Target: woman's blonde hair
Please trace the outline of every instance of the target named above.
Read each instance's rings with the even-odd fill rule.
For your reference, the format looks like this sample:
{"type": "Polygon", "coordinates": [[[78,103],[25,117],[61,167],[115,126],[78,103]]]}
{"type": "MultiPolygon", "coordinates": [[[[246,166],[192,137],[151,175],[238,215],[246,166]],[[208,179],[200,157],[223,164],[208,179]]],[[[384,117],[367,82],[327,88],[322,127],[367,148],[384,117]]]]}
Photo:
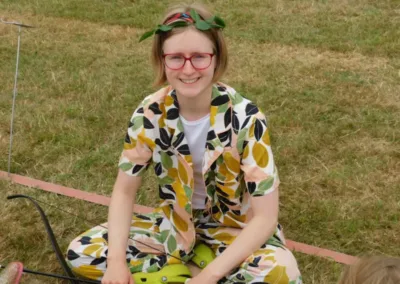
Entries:
{"type": "MultiPolygon", "coordinates": [[[[168,32],[156,34],[153,41],[151,58],[153,67],[155,72],[155,80],[154,84],[157,86],[163,85],[167,80],[165,73],[165,67],[163,63],[163,45],[166,40],[173,35],[179,33],[188,28],[195,28],[192,26],[183,27],[175,28],[168,32]]],[[[213,78],[213,82],[218,82],[227,69],[228,57],[226,44],[221,29],[213,28],[212,29],[200,32],[204,33],[210,40],[213,44],[216,61],[216,66],[213,78]]],[[[190,13],[190,9],[194,9],[199,14],[202,19],[208,19],[214,15],[202,4],[179,4],[181,5],[174,6],[169,9],[164,16],[160,24],[164,24],[174,13],[190,13]]]]}
{"type": "Polygon", "coordinates": [[[361,258],[358,262],[353,265],[348,267],[343,273],[341,278],[338,284],[396,284],[400,283],[400,259],[398,258],[378,256],[370,257],[361,258]]]}

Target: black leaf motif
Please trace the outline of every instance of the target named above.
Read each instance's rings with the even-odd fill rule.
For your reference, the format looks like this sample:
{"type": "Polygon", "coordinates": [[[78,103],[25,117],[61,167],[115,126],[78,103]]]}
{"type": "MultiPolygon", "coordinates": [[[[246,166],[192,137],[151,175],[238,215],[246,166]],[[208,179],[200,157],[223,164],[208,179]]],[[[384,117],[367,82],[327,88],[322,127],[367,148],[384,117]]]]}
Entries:
{"type": "Polygon", "coordinates": [[[172,108],[168,110],[167,113],[167,119],[170,120],[174,120],[178,118],[179,116],[179,110],[176,108],[172,108]]]}
{"type": "Polygon", "coordinates": [[[259,121],[261,120],[256,119],[254,131],[254,134],[257,141],[259,141],[261,139],[263,132],[263,126],[261,122],[259,121]]]}
{"type": "Polygon", "coordinates": [[[178,152],[182,154],[183,155],[190,155],[189,146],[186,144],[183,145],[178,148],[177,147],[178,152]]]}
{"type": "Polygon", "coordinates": [[[132,174],[134,174],[140,171],[144,166],[145,165],[135,165],[132,170],[132,174]]]}
{"type": "Polygon", "coordinates": [[[258,108],[253,103],[249,103],[246,107],[245,112],[246,110],[246,114],[247,116],[256,114],[257,112],[258,114],[258,108]]]}
{"type": "Polygon", "coordinates": [[[225,196],[226,197],[230,195],[222,190],[217,186],[216,189],[217,192],[219,193],[220,197],[225,196]]]}
{"type": "Polygon", "coordinates": [[[67,259],[71,261],[75,260],[76,259],[80,258],[80,255],[76,254],[73,250],[68,250],[67,255],[67,259]]]}
{"type": "Polygon", "coordinates": [[[128,126],[129,129],[131,127],[135,124],[131,121],[129,121],[128,126]]]}
{"type": "Polygon", "coordinates": [[[161,140],[163,143],[164,144],[168,146],[171,144],[170,138],[167,131],[163,128],[160,128],[160,136],[161,140]]]}
{"type": "Polygon", "coordinates": [[[215,150],[215,148],[211,143],[207,142],[206,145],[206,147],[210,150],[215,150]]]}
{"type": "Polygon", "coordinates": [[[148,254],[146,253],[142,253],[142,252],[138,254],[137,253],[136,258],[140,258],[138,259],[143,258],[144,258],[148,256],[148,254]]]}
{"type": "Polygon", "coordinates": [[[249,116],[248,116],[243,123],[241,129],[245,128],[249,121],[251,117],[249,116]]]}
{"type": "Polygon", "coordinates": [[[143,116],[144,128],[147,129],[154,129],[154,125],[152,124],[148,118],[144,117],[143,116]]]}
{"type": "Polygon", "coordinates": [[[227,95],[221,95],[217,97],[212,100],[211,105],[214,106],[220,106],[228,102],[229,102],[229,96],[227,95]]]}
{"type": "Polygon", "coordinates": [[[155,225],[159,227],[161,224],[163,220],[163,218],[161,217],[159,218],[157,218],[155,224],[155,225]]]}
{"type": "Polygon", "coordinates": [[[162,174],[162,165],[160,161],[159,163],[157,163],[154,167],[155,173],[158,177],[159,176],[162,174]]]}
{"type": "Polygon", "coordinates": [[[232,121],[232,125],[235,133],[238,134],[240,125],[239,120],[236,113],[233,110],[232,121]]]}
{"type": "Polygon", "coordinates": [[[131,142],[130,137],[128,133],[126,133],[125,140],[125,142],[130,144],[131,142]]]}
{"type": "Polygon", "coordinates": [[[165,263],[166,265],[167,260],[167,256],[166,255],[162,255],[157,257],[159,258],[158,265],[160,267],[164,267],[165,263]]]}
{"type": "Polygon", "coordinates": [[[252,194],[255,192],[256,188],[256,183],[254,182],[248,182],[247,185],[249,193],[252,194]]]}
{"type": "Polygon", "coordinates": [[[216,134],[215,134],[214,130],[210,130],[207,135],[207,141],[208,141],[212,140],[216,138],[216,134]]]}
{"type": "Polygon", "coordinates": [[[149,106],[150,111],[151,109],[153,113],[156,114],[162,114],[162,112],[159,107],[158,103],[155,102],[153,103],[149,106]]]}
{"type": "Polygon", "coordinates": [[[134,257],[138,254],[141,252],[137,249],[137,248],[133,246],[129,246],[128,249],[129,247],[129,253],[133,255],[131,256],[135,256],[134,257]]]}
{"type": "Polygon", "coordinates": [[[226,91],[226,88],[222,86],[219,86],[217,87],[218,91],[222,92],[226,91]]]}
{"type": "Polygon", "coordinates": [[[144,111],[143,107],[141,107],[137,109],[136,113],[140,113],[143,114],[144,112],[144,111]]]}
{"type": "Polygon", "coordinates": [[[232,119],[232,108],[228,108],[228,109],[225,113],[224,117],[224,121],[225,127],[229,127],[227,126],[231,123],[232,119]]]}
{"type": "Polygon", "coordinates": [[[156,144],[157,145],[163,150],[165,151],[166,150],[170,147],[169,146],[164,144],[164,142],[163,144],[159,138],[156,138],[155,142],[156,144]]]}
{"type": "Polygon", "coordinates": [[[151,220],[152,219],[147,216],[139,214],[136,214],[136,217],[141,218],[139,219],[151,221],[151,220]]]}
{"type": "MultiPolygon", "coordinates": [[[[222,142],[228,141],[228,138],[230,142],[231,135],[231,131],[229,130],[228,130],[224,132],[219,134],[218,135],[219,140],[222,142]]],[[[229,142],[228,144],[230,144],[229,142]]]]}
{"type": "Polygon", "coordinates": [[[101,258],[96,258],[89,264],[92,265],[97,265],[105,262],[107,259],[106,257],[99,257],[101,258]]]}
{"type": "Polygon", "coordinates": [[[79,241],[82,245],[86,245],[91,244],[91,239],[92,238],[86,236],[82,237],[79,241]]]}
{"type": "Polygon", "coordinates": [[[164,192],[162,187],[160,185],[159,187],[159,197],[164,200],[175,200],[175,196],[174,195],[170,193],[164,192]]]}
{"type": "Polygon", "coordinates": [[[184,132],[180,132],[177,136],[176,140],[173,143],[173,145],[175,148],[179,146],[179,144],[183,141],[184,137],[184,132]]]}

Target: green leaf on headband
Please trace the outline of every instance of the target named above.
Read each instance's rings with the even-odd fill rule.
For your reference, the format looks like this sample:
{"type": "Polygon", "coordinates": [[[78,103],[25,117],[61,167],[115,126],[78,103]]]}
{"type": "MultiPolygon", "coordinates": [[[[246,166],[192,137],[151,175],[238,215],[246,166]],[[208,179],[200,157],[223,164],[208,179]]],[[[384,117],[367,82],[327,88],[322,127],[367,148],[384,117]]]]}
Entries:
{"type": "Polygon", "coordinates": [[[201,19],[198,13],[193,9],[191,9],[190,14],[190,15],[195,22],[197,22],[201,20],[201,19]]]}
{"type": "Polygon", "coordinates": [[[223,21],[220,17],[216,16],[215,17],[215,23],[222,28],[226,27],[225,26],[225,24],[224,19],[223,21]]]}
{"type": "Polygon", "coordinates": [[[167,32],[171,30],[172,30],[173,26],[165,25],[159,25],[157,30],[165,32],[167,32]]]}
{"type": "Polygon", "coordinates": [[[149,31],[143,34],[139,40],[139,42],[140,42],[152,36],[155,32],[155,30],[151,30],[153,31],[149,31]]]}
{"type": "Polygon", "coordinates": [[[205,21],[201,20],[200,21],[196,21],[195,25],[197,29],[205,31],[205,30],[209,30],[211,27],[211,25],[205,21]]]}
{"type": "Polygon", "coordinates": [[[173,22],[175,23],[170,24],[170,26],[175,28],[176,27],[184,27],[188,26],[188,23],[187,22],[179,21],[177,22],[173,22]]]}
{"type": "Polygon", "coordinates": [[[215,16],[212,16],[212,17],[206,20],[206,22],[210,24],[210,25],[213,24],[214,20],[215,22],[215,16]]]}

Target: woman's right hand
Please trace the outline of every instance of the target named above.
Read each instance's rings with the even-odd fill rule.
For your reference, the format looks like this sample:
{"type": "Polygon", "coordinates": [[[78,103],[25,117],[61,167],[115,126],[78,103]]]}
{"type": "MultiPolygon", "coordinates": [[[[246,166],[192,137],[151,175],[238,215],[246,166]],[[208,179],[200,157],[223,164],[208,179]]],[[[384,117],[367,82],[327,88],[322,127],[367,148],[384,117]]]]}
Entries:
{"type": "Polygon", "coordinates": [[[104,284],[134,284],[133,278],[131,273],[125,261],[121,261],[123,262],[111,262],[107,264],[107,269],[102,279],[101,283],[104,284]]]}

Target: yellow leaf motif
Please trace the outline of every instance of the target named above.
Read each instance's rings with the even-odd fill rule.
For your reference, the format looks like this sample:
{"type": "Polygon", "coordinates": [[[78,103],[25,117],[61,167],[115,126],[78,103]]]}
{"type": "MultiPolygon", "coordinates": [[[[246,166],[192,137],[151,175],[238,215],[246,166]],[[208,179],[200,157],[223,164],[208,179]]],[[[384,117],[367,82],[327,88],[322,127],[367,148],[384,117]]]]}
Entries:
{"type": "Polygon", "coordinates": [[[129,143],[125,142],[124,144],[124,148],[125,150],[129,150],[135,148],[136,146],[136,142],[138,141],[134,140],[136,139],[130,138],[131,143],[129,143]]]}
{"type": "Polygon", "coordinates": [[[101,270],[96,268],[96,266],[92,265],[82,265],[80,266],[75,268],[74,266],[71,270],[75,273],[73,274],[81,275],[85,275],[85,277],[89,279],[96,280],[100,277],[104,275],[104,272],[101,270]]]}
{"type": "Polygon", "coordinates": [[[262,137],[262,140],[265,144],[270,146],[270,139],[268,131],[265,131],[262,137]]]}
{"type": "Polygon", "coordinates": [[[83,250],[83,254],[90,255],[91,255],[104,246],[96,244],[95,244],[94,245],[90,245],[83,250]]]}
{"type": "Polygon", "coordinates": [[[267,150],[261,143],[255,142],[252,151],[253,156],[256,162],[259,167],[264,168],[267,166],[269,159],[268,151],[267,150]]]}
{"type": "Polygon", "coordinates": [[[269,283],[289,283],[289,280],[288,276],[286,272],[286,267],[277,265],[268,273],[264,279],[264,282],[269,283]]]}
{"type": "Polygon", "coordinates": [[[227,233],[221,233],[214,235],[214,238],[219,241],[222,242],[226,243],[227,244],[231,244],[235,238],[235,236],[233,236],[227,233]]]}
{"type": "Polygon", "coordinates": [[[179,176],[181,180],[184,183],[182,184],[187,184],[188,182],[188,176],[185,168],[180,161],[179,163],[178,161],[178,168],[179,176]]]}
{"type": "Polygon", "coordinates": [[[239,161],[238,161],[234,158],[230,152],[226,152],[224,155],[224,161],[229,170],[233,173],[234,173],[238,174],[240,171],[240,166],[239,161]]]}
{"type": "Polygon", "coordinates": [[[135,222],[134,225],[135,227],[144,228],[142,229],[147,229],[151,228],[153,224],[150,222],[151,223],[143,222],[138,221],[140,222],[135,222]]]}
{"type": "Polygon", "coordinates": [[[216,106],[211,106],[210,117],[210,124],[213,125],[215,124],[215,119],[218,112],[218,107],[216,106]]]}
{"type": "Polygon", "coordinates": [[[186,232],[188,231],[188,224],[174,211],[172,212],[173,216],[173,222],[176,227],[179,231],[186,232]]]}

